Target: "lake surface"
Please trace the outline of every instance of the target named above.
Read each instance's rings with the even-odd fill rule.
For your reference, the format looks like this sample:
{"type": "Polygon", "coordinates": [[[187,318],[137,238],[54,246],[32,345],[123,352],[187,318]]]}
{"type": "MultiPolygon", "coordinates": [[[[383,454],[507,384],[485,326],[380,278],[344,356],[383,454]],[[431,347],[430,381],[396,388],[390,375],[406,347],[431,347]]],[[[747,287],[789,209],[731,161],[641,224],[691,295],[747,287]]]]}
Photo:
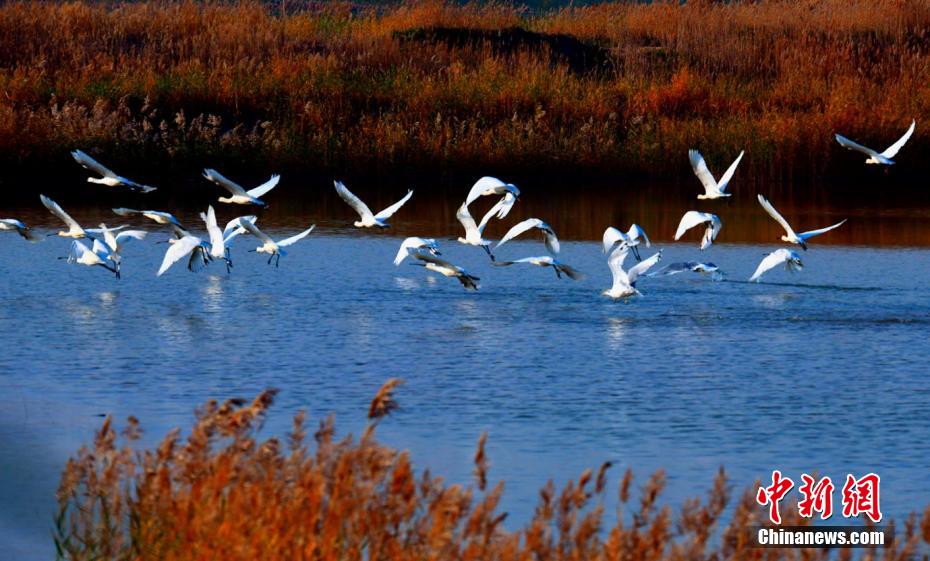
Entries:
{"type": "MultiPolygon", "coordinates": [[[[312,420],[335,412],[339,433],[360,432],[371,396],[388,377],[407,380],[396,396],[403,407],[377,429],[385,442],[410,451],[417,466],[456,482],[470,482],[474,447],[481,432],[489,431],[490,479],[507,481],[503,504],[513,528],[529,517],[540,487],[551,477],[559,484],[606,460],[615,461],[610,496],[623,469],[633,467],[641,484],[657,467],[668,471],[670,504],[707,492],[716,470],[724,465],[738,491],[780,469],[798,482],[801,473],[815,471],[843,482],[846,473],[882,475],[882,512],[897,519],[930,503],[930,395],[926,374],[930,358],[930,250],[917,248],[930,230],[930,213],[901,206],[870,225],[868,208],[800,212],[801,205],[778,207],[804,230],[852,215],[848,225],[813,242],[800,273],[772,270],[760,285],[745,283],[764,254],[779,247],[777,227],[749,202],[723,206],[721,242],[701,254],[695,231],[687,243],[669,244],[681,207],[648,213],[634,205],[623,215],[596,198],[577,206],[520,202],[506,221],[508,225],[528,216],[548,218],[563,237],[562,259],[588,275],[576,283],[535,267],[493,268],[482,251],[447,239],[456,234],[454,204],[427,206],[413,198],[408,222],[398,213],[394,231],[362,232],[343,228],[351,215],[330,200],[313,214],[299,205],[272,206],[258,223],[282,238],[317,221],[319,230],[292,248],[277,269],[246,250],[255,246],[250,237],[236,240],[232,275],[218,263],[193,275],[178,265],[161,278],[154,277],[165,246],[150,243],[167,237],[158,226],[137,222],[153,232],[148,240],[125,248],[122,281],[102,269],[65,264],[69,240],[55,238],[29,245],[14,234],[0,234],[0,462],[0,541],[13,559],[53,558],[50,530],[59,473],[69,455],[89,440],[105,414],[140,417],[150,444],[174,427],[189,428],[194,407],[211,398],[251,397],[268,386],[282,389],[265,432],[283,434],[296,410],[307,409],[312,420]],[[596,238],[608,224],[626,227],[633,219],[645,226],[663,252],[663,264],[705,258],[727,273],[724,282],[689,274],[641,279],[642,297],[616,303],[600,294],[612,281],[596,238]],[[457,282],[408,265],[392,266],[401,235],[438,236],[446,257],[481,278],[480,292],[465,292],[457,282]],[[903,247],[868,247],[870,230],[903,247]]],[[[533,236],[500,248],[501,259],[544,254],[543,245],[533,236]]],[[[58,226],[42,211],[8,208],[0,213],[25,218],[41,229],[58,226]]],[[[75,209],[74,216],[88,225],[117,218],[93,209],[75,209]]],[[[220,205],[220,223],[232,218],[233,209],[220,205]]],[[[197,218],[189,209],[180,216],[193,227],[197,218]]]]}

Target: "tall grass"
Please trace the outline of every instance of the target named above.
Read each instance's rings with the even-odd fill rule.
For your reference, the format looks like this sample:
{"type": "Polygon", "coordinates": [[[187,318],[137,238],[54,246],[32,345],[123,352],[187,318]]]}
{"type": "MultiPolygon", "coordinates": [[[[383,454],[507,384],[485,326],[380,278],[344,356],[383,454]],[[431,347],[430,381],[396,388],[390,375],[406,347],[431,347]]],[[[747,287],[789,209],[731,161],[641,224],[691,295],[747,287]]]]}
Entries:
{"type": "MultiPolygon", "coordinates": [[[[763,524],[764,511],[748,492],[730,506],[731,490],[722,470],[705,498],[687,501],[676,512],[658,502],[666,480],[661,470],[644,482],[635,501],[633,473],[626,470],[612,491],[608,479],[610,463],[584,473],[558,490],[551,482],[541,489],[534,516],[518,530],[507,530],[499,507],[505,484],[491,484],[484,435],[478,440],[474,485],[450,485],[425,470],[415,474],[410,456],[376,442],[376,427],[397,405],[392,394],[399,382],[391,380],[378,392],[369,409],[369,424],[359,438],[336,439],[332,417],[321,422],[309,441],[304,413],[296,415],[288,438],[259,440],[256,433],[274,400],[274,391],[265,391],[250,404],[242,401],[210,402],[198,410],[196,421],[186,441],[174,430],[153,450],[136,450],[141,427],[130,417],[120,442],[110,419],[105,420],[92,445],[70,460],[62,476],[55,538],[59,558],[74,560],[168,560],[219,559],[230,561],[325,559],[442,560],[625,560],[636,561],[829,559],[828,550],[753,549],[747,527],[763,524]],[[617,493],[619,508],[616,516],[604,516],[606,494],[617,493]],[[732,506],[729,524],[721,526],[721,516],[732,506]]],[[[862,559],[913,559],[922,543],[930,541],[930,508],[919,522],[913,515],[898,532],[897,539],[877,556],[867,552],[862,559]]],[[[789,509],[787,525],[808,524],[789,509]]],[[[851,559],[850,550],[842,550],[837,559],[851,559]]]]}
{"type": "MultiPolygon", "coordinates": [[[[373,173],[412,167],[451,170],[483,168],[516,173],[564,169],[616,174],[674,175],[688,172],[684,153],[696,145],[719,167],[743,147],[749,152],[740,174],[747,178],[787,180],[859,172],[862,161],[835,145],[831,134],[838,131],[877,147],[896,139],[912,119],[930,115],[930,4],[921,0],[776,0],[769,2],[690,2],[614,3],[536,13],[503,5],[462,6],[427,0],[375,8],[341,3],[173,2],[109,3],[8,2],[0,8],[0,158],[12,163],[45,162],[78,145],[106,151],[109,162],[145,157],[152,169],[218,159],[245,164],[260,161],[312,171],[371,169],[373,173]],[[516,42],[502,48],[492,36],[460,44],[411,33],[435,28],[535,33],[567,36],[604,52],[607,63],[587,70],[567,63],[572,53],[516,42]]],[[[915,169],[930,156],[930,145],[921,125],[900,159],[905,169],[915,169]]]]}

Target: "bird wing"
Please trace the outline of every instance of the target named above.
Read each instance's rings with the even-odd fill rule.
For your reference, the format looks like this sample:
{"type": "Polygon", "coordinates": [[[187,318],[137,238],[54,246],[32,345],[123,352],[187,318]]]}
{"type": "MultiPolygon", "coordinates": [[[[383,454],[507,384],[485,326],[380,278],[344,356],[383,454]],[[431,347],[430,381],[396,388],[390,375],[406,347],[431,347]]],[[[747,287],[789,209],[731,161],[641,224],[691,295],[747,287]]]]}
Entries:
{"type": "Polygon", "coordinates": [[[465,202],[465,206],[470,204],[484,194],[485,191],[492,189],[506,188],[507,184],[495,177],[486,176],[479,179],[470,190],[465,202]]]}
{"type": "Polygon", "coordinates": [[[85,168],[101,175],[102,176],[116,178],[119,177],[112,171],[98,162],[87,154],[80,150],[76,150],[70,153],[76,162],[77,162],[85,168]]]}
{"type": "Polygon", "coordinates": [[[342,182],[338,181],[334,181],[335,188],[340,197],[359,214],[362,220],[369,219],[374,219],[374,215],[366,204],[346,188],[342,182]]]}
{"type": "Polygon", "coordinates": [[[409,254],[410,249],[428,246],[427,242],[423,239],[418,237],[407,237],[402,243],[398,251],[394,260],[395,266],[398,266],[409,254]]]}
{"type": "Polygon", "coordinates": [[[210,181],[228,190],[231,194],[236,195],[249,196],[249,195],[242,186],[230,180],[215,170],[207,168],[208,169],[204,169],[203,176],[210,181]]]}
{"type": "Polygon", "coordinates": [[[69,264],[73,263],[76,261],[80,260],[85,253],[90,252],[90,248],[87,247],[84,243],[79,240],[74,240],[71,244],[67,260],[69,264]]]}
{"type": "Polygon", "coordinates": [[[92,250],[93,253],[100,257],[106,258],[116,251],[112,249],[106,244],[95,238],[93,241],[92,250]]]}
{"type": "Polygon", "coordinates": [[[125,208],[115,208],[111,210],[116,214],[122,216],[130,216],[135,215],[142,214],[143,211],[133,209],[125,208]]]}
{"type": "Polygon", "coordinates": [[[166,252],[161,265],[155,276],[160,276],[175,263],[191,252],[202,243],[200,239],[194,236],[185,236],[171,244],[166,252]]]}
{"type": "Polygon", "coordinates": [[[910,138],[914,131],[916,126],[916,121],[913,119],[909,128],[901,138],[880,154],[886,158],[893,158],[910,138]]]}
{"type": "Polygon", "coordinates": [[[661,259],[661,250],[648,258],[631,267],[627,274],[630,286],[634,286],[638,277],[647,271],[661,259]]]}
{"type": "Polygon", "coordinates": [[[758,266],[756,270],[749,280],[751,282],[756,281],[767,271],[783,263],[790,258],[790,252],[786,249],[782,248],[777,250],[776,250],[765,256],[758,266]]]}
{"type": "Polygon", "coordinates": [[[877,159],[881,159],[883,156],[872,149],[864,146],[853,141],[839,134],[835,134],[835,137],[838,143],[848,149],[854,150],[865,154],[871,157],[875,157],[877,159]]]}
{"type": "Polygon", "coordinates": [[[315,223],[307,229],[300,233],[290,237],[277,242],[277,245],[281,247],[286,247],[292,245],[298,241],[302,239],[311,233],[315,228],[315,223]]]}
{"type": "Polygon", "coordinates": [[[513,226],[496,245],[495,249],[499,247],[514,238],[526,232],[527,231],[545,224],[542,220],[535,218],[529,218],[513,226]]]}
{"type": "Polygon", "coordinates": [[[718,191],[717,181],[709,170],[703,157],[697,150],[691,149],[688,153],[691,164],[694,172],[704,187],[707,194],[712,194],[718,191]]]}
{"type": "Polygon", "coordinates": [[[624,247],[622,249],[618,249],[610,253],[607,262],[613,278],[612,289],[618,291],[621,289],[628,289],[632,286],[627,272],[623,270],[623,264],[629,252],[628,248],[624,247]]]}
{"type": "Polygon", "coordinates": [[[567,275],[570,279],[575,280],[582,280],[586,278],[585,274],[571,266],[561,263],[556,263],[554,266],[558,268],[563,274],[567,275]]]}
{"type": "Polygon", "coordinates": [[[216,219],[214,208],[210,205],[207,210],[207,214],[201,214],[201,218],[204,220],[209,236],[211,248],[210,252],[213,257],[221,257],[225,255],[225,242],[223,233],[219,228],[216,219]]]}
{"type": "Polygon", "coordinates": [[[683,236],[686,231],[696,226],[704,223],[710,221],[710,216],[706,213],[692,210],[685,213],[680,222],[674,238],[677,241],[683,236]]]}
{"type": "Polygon", "coordinates": [[[608,227],[605,231],[602,238],[603,246],[603,253],[608,253],[614,246],[617,242],[623,239],[622,233],[616,228],[612,227],[608,227]]]}
{"type": "Polygon", "coordinates": [[[257,221],[257,216],[253,215],[248,215],[235,218],[229,221],[225,227],[223,233],[224,243],[227,244],[236,237],[246,232],[245,228],[242,227],[239,222],[241,220],[245,220],[253,224],[257,221]]]}
{"type": "Polygon", "coordinates": [[[410,252],[410,256],[416,259],[437,265],[444,268],[447,268],[453,271],[462,272],[461,268],[445,260],[435,256],[428,252],[418,251],[410,252]]]}
{"type": "Polygon", "coordinates": [[[115,240],[117,247],[117,252],[121,246],[133,239],[142,241],[146,236],[148,232],[141,230],[126,230],[115,236],[115,240]]]}
{"type": "Polygon", "coordinates": [[[811,237],[819,235],[834,229],[844,224],[847,220],[845,219],[840,222],[830,226],[823,228],[815,230],[804,232],[797,236],[802,240],[806,240],[811,237]]]}
{"type": "Polygon", "coordinates": [[[412,196],[414,190],[410,189],[402,199],[390,206],[382,210],[373,217],[376,219],[384,220],[389,218],[401,208],[412,196]]]}
{"type": "Polygon", "coordinates": [[[719,180],[717,184],[717,189],[722,193],[726,191],[727,187],[735,172],[737,167],[744,155],[745,151],[741,151],[739,155],[719,180]]]}
{"type": "Polygon", "coordinates": [[[43,205],[54,215],[64,222],[70,231],[79,232],[83,232],[82,227],[61,208],[56,202],[44,195],[40,195],[40,199],[43,205]]]}
{"type": "Polygon", "coordinates": [[[272,190],[279,182],[280,178],[280,174],[273,174],[268,181],[246,192],[250,197],[258,198],[272,190]]]}
{"type": "Polygon", "coordinates": [[[766,212],[782,226],[789,237],[797,236],[789,224],[771,204],[771,203],[758,193],[757,197],[760,204],[766,212]]]}
{"type": "MultiPolygon", "coordinates": [[[[507,191],[504,195],[493,208],[497,213],[497,217],[501,219],[505,218],[509,213],[517,199],[517,195],[511,191],[507,191]]],[[[519,191],[515,187],[511,186],[517,194],[519,191]]]]}
{"type": "Polygon", "coordinates": [[[553,255],[557,255],[560,251],[560,243],[553,229],[546,224],[546,228],[543,228],[543,233],[545,237],[545,244],[549,252],[553,255]]]}
{"type": "Polygon", "coordinates": [[[480,238],[481,232],[475,222],[468,210],[466,201],[456,210],[456,217],[464,227],[466,234],[465,239],[475,236],[480,238]]]}
{"type": "Polygon", "coordinates": [[[636,240],[642,237],[645,242],[647,248],[651,247],[651,243],[645,231],[638,225],[634,223],[626,234],[632,240],[636,240]]]}
{"type": "Polygon", "coordinates": [[[240,226],[246,230],[264,243],[268,243],[275,244],[275,242],[266,234],[257,228],[253,223],[248,221],[241,217],[239,221],[240,226]]]}
{"type": "MultiPolygon", "coordinates": [[[[482,236],[485,229],[490,220],[495,214],[499,214],[500,202],[490,209],[483,217],[477,228],[479,232],[482,236]]],[[[503,202],[503,199],[500,201],[503,202]]]]}

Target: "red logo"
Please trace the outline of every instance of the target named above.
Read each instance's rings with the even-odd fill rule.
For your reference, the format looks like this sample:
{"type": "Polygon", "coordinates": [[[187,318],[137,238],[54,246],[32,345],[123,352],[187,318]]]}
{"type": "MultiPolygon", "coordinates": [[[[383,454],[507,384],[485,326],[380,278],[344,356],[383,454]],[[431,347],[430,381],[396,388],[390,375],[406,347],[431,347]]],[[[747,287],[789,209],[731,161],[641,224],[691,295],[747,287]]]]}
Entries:
{"type": "MultiPolygon", "coordinates": [[[[847,474],[846,481],[842,489],[842,516],[848,518],[857,517],[863,514],[876,524],[882,519],[879,490],[881,478],[873,472],[857,479],[851,474],[847,474]]],[[[797,504],[799,516],[812,519],[817,512],[824,521],[833,515],[833,495],[835,487],[830,477],[824,477],[818,480],[808,474],[801,474],[802,484],[798,489],[801,497],[797,504]]],[[[774,524],[781,524],[780,503],[794,486],[793,480],[785,476],[778,470],[773,470],[771,485],[759,488],[756,497],[757,504],[768,507],[769,520],[774,524]]]]}

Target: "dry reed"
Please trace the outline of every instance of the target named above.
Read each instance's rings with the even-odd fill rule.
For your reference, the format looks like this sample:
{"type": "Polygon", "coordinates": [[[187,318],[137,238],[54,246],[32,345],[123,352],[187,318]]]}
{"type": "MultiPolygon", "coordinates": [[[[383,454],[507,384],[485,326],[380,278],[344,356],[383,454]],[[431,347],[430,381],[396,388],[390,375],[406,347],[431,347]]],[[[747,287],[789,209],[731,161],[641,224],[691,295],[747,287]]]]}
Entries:
{"type": "MultiPolygon", "coordinates": [[[[688,500],[674,517],[672,509],[658,502],[665,484],[664,472],[654,473],[642,487],[638,504],[630,501],[634,474],[628,469],[619,483],[617,516],[612,526],[603,524],[609,464],[603,464],[596,475],[589,469],[558,492],[551,481],[541,490],[534,516],[519,530],[507,530],[503,525],[506,514],[498,511],[504,483],[487,487],[488,465],[482,435],[475,459],[477,488],[449,485],[425,470],[417,476],[408,455],[379,444],[375,438],[375,425],[391,407],[384,407],[398,381],[391,381],[380,390],[370,409],[378,412],[358,441],[349,436],[335,441],[333,419],[322,421],[309,444],[304,413],[297,414],[285,444],[275,438],[259,440],[256,433],[274,399],[275,391],[266,391],[249,404],[242,401],[210,402],[197,411],[196,422],[185,441],[175,429],[154,450],[136,450],[141,431],[137,420],[129,418],[121,444],[110,419],[105,420],[91,447],[83,449],[68,463],[61,480],[55,538],[59,558],[71,560],[189,560],[193,559],[254,560],[348,559],[423,560],[596,560],[665,561],[694,560],[809,560],[830,558],[828,550],[753,549],[746,528],[762,524],[765,516],[749,492],[731,507],[731,490],[722,469],[705,500],[688,500]],[[730,507],[729,524],[722,526],[721,517],[730,507]]],[[[912,559],[930,538],[930,508],[920,521],[912,515],[893,543],[875,555],[864,549],[863,559],[912,559]]],[[[787,513],[785,524],[804,525],[810,522],[787,513]]],[[[837,559],[850,559],[850,550],[842,550],[837,559]]]]}

